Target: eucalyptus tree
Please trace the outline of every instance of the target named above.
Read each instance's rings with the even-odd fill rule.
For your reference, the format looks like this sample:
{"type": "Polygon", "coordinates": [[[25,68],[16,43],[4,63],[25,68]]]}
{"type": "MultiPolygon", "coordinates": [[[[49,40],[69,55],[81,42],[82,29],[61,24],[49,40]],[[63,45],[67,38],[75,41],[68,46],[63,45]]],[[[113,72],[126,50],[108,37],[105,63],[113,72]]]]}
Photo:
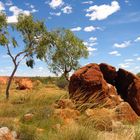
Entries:
{"type": "Polygon", "coordinates": [[[54,44],[55,49],[52,50],[54,50],[52,54],[52,60],[50,64],[50,69],[53,73],[57,74],[57,75],[61,73],[66,79],[67,80],[69,80],[69,73],[73,70],[75,70],[80,66],[79,61],[82,57],[85,58],[89,57],[88,56],[88,52],[87,47],[82,43],[84,42],[77,37],[76,37],[72,31],[65,29],[59,29],[52,31],[52,33],[51,33],[54,38],[55,46],[54,44]]]}
{"type": "Polygon", "coordinates": [[[6,93],[6,97],[8,100],[9,96],[9,91],[12,80],[21,62],[24,60],[26,61],[26,65],[29,67],[33,68],[34,64],[34,58],[40,59],[42,60],[46,58],[46,54],[49,49],[51,46],[51,38],[49,34],[43,21],[35,20],[32,15],[27,16],[22,14],[18,16],[18,22],[14,24],[9,24],[7,23],[7,19],[5,14],[1,13],[0,16],[0,46],[3,46],[7,51],[7,53],[10,57],[14,66],[11,76],[10,76],[7,84],[6,93]],[[12,49],[13,50],[15,49],[17,53],[15,54],[12,53],[12,49]],[[15,32],[16,36],[12,33],[15,32]],[[11,28],[12,32],[10,30],[11,28]]]}

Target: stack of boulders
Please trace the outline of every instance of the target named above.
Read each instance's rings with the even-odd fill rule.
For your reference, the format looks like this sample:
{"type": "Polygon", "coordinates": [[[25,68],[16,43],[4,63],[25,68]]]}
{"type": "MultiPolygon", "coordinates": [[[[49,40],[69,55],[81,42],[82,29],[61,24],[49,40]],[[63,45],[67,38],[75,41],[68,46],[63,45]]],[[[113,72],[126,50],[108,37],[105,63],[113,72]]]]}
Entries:
{"type": "Polygon", "coordinates": [[[77,120],[80,114],[80,112],[76,109],[74,104],[73,103],[70,99],[61,99],[57,101],[58,102],[54,104],[55,109],[54,112],[54,116],[56,117],[60,117],[63,121],[65,126],[66,125],[76,122],[74,121],[77,120]]]}
{"type": "MultiPolygon", "coordinates": [[[[140,78],[133,74],[123,69],[116,70],[116,68],[104,63],[99,64],[91,63],[79,69],[71,76],[70,80],[69,89],[69,93],[70,97],[77,107],[78,108],[85,105],[85,109],[88,108],[105,108],[112,111],[113,110],[115,115],[113,117],[119,120],[129,121],[133,122],[137,121],[138,117],[140,114],[140,78]]],[[[93,113],[94,115],[94,109],[92,109],[93,113]]]]}

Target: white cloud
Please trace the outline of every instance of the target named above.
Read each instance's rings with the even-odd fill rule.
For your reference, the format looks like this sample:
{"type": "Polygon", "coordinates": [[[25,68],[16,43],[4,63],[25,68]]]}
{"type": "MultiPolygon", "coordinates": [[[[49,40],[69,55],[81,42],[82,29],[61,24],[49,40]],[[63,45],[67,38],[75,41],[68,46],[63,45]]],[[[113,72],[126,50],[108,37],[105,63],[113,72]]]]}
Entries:
{"type": "Polygon", "coordinates": [[[7,22],[10,23],[17,23],[18,21],[17,16],[13,15],[14,16],[8,16],[7,22]]]}
{"type": "Polygon", "coordinates": [[[125,3],[129,3],[129,0],[125,0],[125,3]]]}
{"type": "MultiPolygon", "coordinates": [[[[88,26],[86,28],[85,26],[83,30],[86,32],[91,32],[97,30],[101,30],[101,28],[100,27],[88,26]]],[[[71,31],[81,31],[82,29],[82,28],[78,26],[79,27],[72,28],[71,31]]],[[[97,38],[95,38],[91,37],[90,39],[89,37],[89,41],[96,41],[97,38]]]]}
{"type": "Polygon", "coordinates": [[[121,63],[120,62],[119,67],[124,68],[129,68],[131,64],[132,63],[121,63]]]}
{"type": "Polygon", "coordinates": [[[14,3],[10,0],[9,0],[4,4],[7,6],[12,6],[13,4],[14,3]]]}
{"type": "Polygon", "coordinates": [[[140,66],[135,66],[134,68],[135,70],[139,70],[140,68],[140,66]]]}
{"type": "Polygon", "coordinates": [[[133,59],[126,59],[123,61],[128,62],[133,62],[135,60],[133,59]]]}
{"type": "Polygon", "coordinates": [[[31,15],[29,14],[36,11],[34,11],[24,10],[19,8],[16,6],[11,6],[9,9],[9,11],[13,13],[13,15],[12,16],[8,16],[7,21],[9,23],[14,23],[18,22],[18,15],[22,13],[22,14],[29,15],[31,15]]]}
{"type": "Polygon", "coordinates": [[[64,3],[63,0],[52,0],[49,4],[51,8],[56,9],[57,7],[61,7],[64,3]]]}
{"type": "Polygon", "coordinates": [[[83,42],[85,46],[90,47],[94,46],[98,44],[97,42],[83,42]]]}
{"type": "Polygon", "coordinates": [[[2,58],[9,58],[11,56],[7,55],[2,55],[2,58]]]}
{"type": "Polygon", "coordinates": [[[43,67],[39,67],[38,69],[41,73],[44,69],[43,67]]]}
{"type": "Polygon", "coordinates": [[[4,4],[0,1],[0,11],[6,10],[5,9],[5,8],[4,4]]]}
{"type": "Polygon", "coordinates": [[[137,54],[134,54],[132,55],[136,57],[140,55],[136,53],[137,54]]]}
{"type": "Polygon", "coordinates": [[[89,52],[96,51],[97,51],[97,48],[87,47],[87,48],[89,52]]]}
{"type": "Polygon", "coordinates": [[[131,45],[131,41],[123,41],[125,42],[118,44],[120,43],[116,43],[115,42],[114,47],[119,48],[125,48],[131,45]]]}
{"type": "Polygon", "coordinates": [[[140,61],[140,57],[138,57],[137,60],[140,61]]]}
{"type": "Polygon", "coordinates": [[[84,31],[87,32],[91,32],[96,30],[98,28],[93,26],[92,26],[88,26],[84,28],[84,31]]]}
{"type": "Polygon", "coordinates": [[[34,9],[35,7],[35,6],[31,4],[30,7],[30,8],[34,9]]]}
{"type": "Polygon", "coordinates": [[[87,45],[87,47],[89,51],[93,50],[94,51],[98,49],[96,48],[91,48],[99,43],[95,42],[97,41],[97,37],[90,37],[87,42],[83,42],[86,47],[87,45]]]}
{"type": "Polygon", "coordinates": [[[34,5],[29,3],[25,3],[26,6],[29,6],[27,7],[31,9],[30,12],[33,13],[38,12],[40,10],[36,10],[34,5]]]}
{"type": "Polygon", "coordinates": [[[29,12],[34,13],[39,12],[37,11],[39,10],[33,9],[29,12]]]}
{"type": "Polygon", "coordinates": [[[30,15],[30,11],[21,9],[16,6],[11,6],[9,9],[9,11],[13,12],[14,15],[17,16],[22,13],[26,15],[30,15]]]}
{"type": "Polygon", "coordinates": [[[50,12],[50,15],[59,16],[61,15],[61,12],[56,12],[58,13],[52,12],[50,12]]]}
{"type": "Polygon", "coordinates": [[[70,6],[65,6],[65,7],[61,9],[63,13],[68,14],[72,13],[72,7],[70,6]]]}
{"type": "Polygon", "coordinates": [[[140,41],[140,36],[138,37],[133,41],[138,42],[140,41]]]}
{"type": "Polygon", "coordinates": [[[108,53],[111,55],[117,56],[121,56],[121,54],[117,51],[113,51],[108,53]]]}
{"type": "Polygon", "coordinates": [[[99,6],[95,5],[94,6],[90,6],[87,10],[88,14],[87,12],[86,16],[91,18],[89,19],[91,20],[102,20],[106,19],[106,18],[119,10],[120,10],[120,7],[118,2],[116,1],[112,1],[111,5],[108,5],[104,4],[99,6]]]}
{"type": "Polygon", "coordinates": [[[74,31],[79,31],[83,29],[80,27],[76,27],[69,30],[74,31]]]}
{"type": "Polygon", "coordinates": [[[97,41],[97,37],[91,37],[90,36],[89,41],[93,42],[97,41]]]}
{"type": "Polygon", "coordinates": [[[86,2],[82,2],[82,4],[93,4],[93,1],[84,1],[86,2]]]}

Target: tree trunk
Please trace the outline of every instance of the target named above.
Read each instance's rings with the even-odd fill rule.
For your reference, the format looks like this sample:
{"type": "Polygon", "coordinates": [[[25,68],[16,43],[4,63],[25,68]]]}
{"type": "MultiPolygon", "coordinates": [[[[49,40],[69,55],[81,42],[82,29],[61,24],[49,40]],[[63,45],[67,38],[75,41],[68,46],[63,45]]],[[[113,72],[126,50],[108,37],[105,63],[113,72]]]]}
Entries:
{"type": "Polygon", "coordinates": [[[18,67],[18,65],[16,65],[10,77],[9,78],[7,85],[6,92],[6,98],[8,101],[9,97],[9,91],[11,84],[12,81],[15,73],[18,67]]]}
{"type": "Polygon", "coordinates": [[[67,72],[64,72],[64,77],[65,77],[67,81],[69,81],[69,77],[67,72]]]}

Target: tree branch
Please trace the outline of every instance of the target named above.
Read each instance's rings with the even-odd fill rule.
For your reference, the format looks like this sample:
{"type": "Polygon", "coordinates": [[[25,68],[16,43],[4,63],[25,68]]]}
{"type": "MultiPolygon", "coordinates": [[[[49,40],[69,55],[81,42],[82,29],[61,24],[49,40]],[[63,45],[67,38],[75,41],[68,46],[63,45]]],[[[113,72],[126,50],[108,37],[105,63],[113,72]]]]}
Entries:
{"type": "Polygon", "coordinates": [[[29,54],[25,54],[17,63],[18,66],[22,60],[26,57],[30,55],[29,54]]]}
{"type": "Polygon", "coordinates": [[[15,66],[16,66],[16,61],[14,57],[11,52],[9,47],[8,44],[6,45],[7,49],[8,53],[7,53],[11,58],[15,66]]]}
{"type": "Polygon", "coordinates": [[[19,56],[27,52],[27,50],[26,50],[24,51],[23,51],[19,53],[15,56],[15,62],[19,56]]]}

